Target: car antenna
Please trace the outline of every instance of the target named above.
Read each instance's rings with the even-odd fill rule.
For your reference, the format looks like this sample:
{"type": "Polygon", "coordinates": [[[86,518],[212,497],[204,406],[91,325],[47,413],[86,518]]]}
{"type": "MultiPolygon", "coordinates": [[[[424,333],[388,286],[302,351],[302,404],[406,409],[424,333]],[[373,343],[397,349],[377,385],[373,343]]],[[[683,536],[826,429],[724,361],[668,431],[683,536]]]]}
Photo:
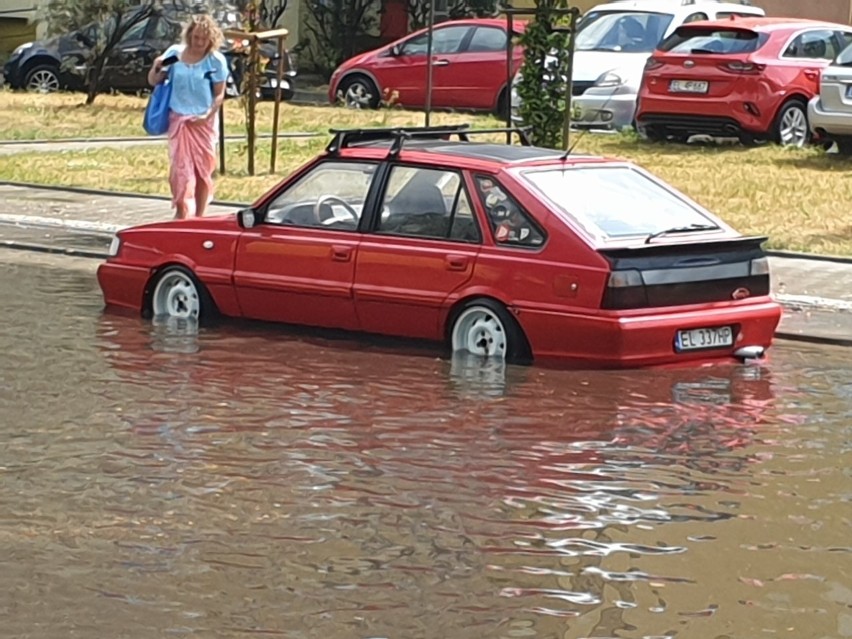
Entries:
{"type": "MultiPolygon", "coordinates": [[[[584,128],[576,138],[573,144],[572,144],[566,149],[564,154],[560,158],[564,163],[567,159],[576,147],[585,134],[591,129],[589,128],[584,128]]],[[[606,108],[611,100],[615,94],[614,90],[600,108],[601,111],[606,108]]]]}

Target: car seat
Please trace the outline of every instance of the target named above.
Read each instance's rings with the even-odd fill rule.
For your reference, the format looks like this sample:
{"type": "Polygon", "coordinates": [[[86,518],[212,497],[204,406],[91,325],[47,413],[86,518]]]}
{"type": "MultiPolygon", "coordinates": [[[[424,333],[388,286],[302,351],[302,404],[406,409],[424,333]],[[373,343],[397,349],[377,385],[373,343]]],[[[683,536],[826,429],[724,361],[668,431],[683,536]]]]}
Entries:
{"type": "Polygon", "coordinates": [[[827,47],[824,40],[815,40],[810,42],[806,42],[803,46],[804,57],[808,58],[817,59],[827,58],[827,47]]]}

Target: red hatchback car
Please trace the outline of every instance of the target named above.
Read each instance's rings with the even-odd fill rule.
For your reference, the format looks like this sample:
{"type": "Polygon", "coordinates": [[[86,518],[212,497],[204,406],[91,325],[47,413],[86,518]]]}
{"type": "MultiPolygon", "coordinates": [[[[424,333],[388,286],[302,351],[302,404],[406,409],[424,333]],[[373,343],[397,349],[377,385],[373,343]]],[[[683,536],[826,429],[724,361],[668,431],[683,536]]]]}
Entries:
{"type": "MultiPolygon", "coordinates": [[[[512,77],[523,61],[523,48],[514,45],[511,73],[507,74],[507,24],[505,19],[467,19],[445,22],[433,27],[432,107],[483,110],[504,113],[508,106],[507,78],[512,77]]],[[[428,31],[421,30],[378,49],[360,54],[344,62],[332,74],[329,85],[328,101],[356,108],[377,108],[383,100],[409,108],[420,108],[426,105],[428,31]]],[[[525,23],[515,22],[513,36],[523,31],[525,23]]]]}
{"type": "Polygon", "coordinates": [[[807,103],[818,92],[820,72],[852,39],[852,26],[789,18],[735,18],[730,20],[697,22],[682,26],[663,42],[647,62],[639,95],[636,123],[639,131],[651,139],[675,138],[684,141],[692,135],[701,134],[724,137],[738,137],[745,142],[761,139],[771,139],[783,145],[801,146],[808,141],[807,103]]]}
{"type": "Polygon", "coordinates": [[[97,275],[107,304],[159,317],[202,321],[215,314],[444,342],[451,351],[512,361],[555,360],[581,366],[618,367],[760,357],[772,341],[781,311],[770,295],[768,264],[760,237],[744,237],[679,192],[630,163],[533,147],[469,141],[467,128],[339,130],[325,152],[279,184],[250,207],[231,215],[149,224],[120,231],[97,275]]]}

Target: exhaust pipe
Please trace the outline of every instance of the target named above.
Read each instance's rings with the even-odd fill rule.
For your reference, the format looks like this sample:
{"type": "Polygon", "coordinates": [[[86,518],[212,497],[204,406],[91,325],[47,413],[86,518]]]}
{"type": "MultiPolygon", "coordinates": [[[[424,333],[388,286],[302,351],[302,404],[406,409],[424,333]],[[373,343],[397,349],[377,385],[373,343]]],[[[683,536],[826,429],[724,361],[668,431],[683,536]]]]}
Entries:
{"type": "Polygon", "coordinates": [[[759,359],[763,357],[765,353],[765,348],[762,346],[746,346],[738,349],[734,352],[734,356],[744,361],[759,359]]]}

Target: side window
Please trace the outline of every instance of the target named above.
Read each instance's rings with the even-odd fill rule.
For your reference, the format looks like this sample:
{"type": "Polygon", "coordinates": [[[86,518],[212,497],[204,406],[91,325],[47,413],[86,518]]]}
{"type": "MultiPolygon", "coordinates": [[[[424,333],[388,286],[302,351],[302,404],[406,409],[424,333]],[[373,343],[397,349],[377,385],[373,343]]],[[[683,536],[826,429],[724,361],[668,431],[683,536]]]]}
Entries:
{"type": "Polygon", "coordinates": [[[695,21],[708,20],[708,15],[702,12],[697,12],[699,13],[694,13],[688,16],[683,22],[683,24],[687,24],[695,21]]]}
{"type": "Polygon", "coordinates": [[[149,17],[134,25],[122,35],[121,42],[126,42],[143,39],[147,28],[151,22],[149,17]]]}
{"type": "Polygon", "coordinates": [[[840,44],[839,49],[838,56],[846,50],[852,42],[852,33],[843,31],[838,31],[836,34],[840,44]]]}
{"type": "Polygon", "coordinates": [[[439,239],[449,239],[467,242],[478,243],[481,237],[473,215],[469,199],[463,185],[460,174],[456,172],[397,165],[392,168],[384,198],[377,232],[381,233],[439,239]]]}
{"type": "Polygon", "coordinates": [[[156,22],[152,31],[151,38],[159,40],[175,40],[180,36],[181,28],[179,24],[171,21],[161,16],[156,22]]]}
{"type": "Polygon", "coordinates": [[[833,59],[837,54],[832,31],[826,30],[811,30],[799,34],[790,44],[784,52],[784,56],[788,57],[804,59],[833,59]]]}
{"type": "Polygon", "coordinates": [[[541,230],[521,208],[493,178],[485,176],[477,176],[476,180],[482,204],[485,208],[494,239],[499,244],[528,247],[537,247],[542,245],[544,241],[544,236],[541,230]]]}
{"type": "Polygon", "coordinates": [[[326,228],[335,230],[354,231],[358,227],[369,188],[376,168],[376,164],[353,162],[327,161],[317,165],[295,183],[285,188],[267,207],[265,222],[271,224],[326,228]]]}
{"type": "Polygon", "coordinates": [[[472,52],[505,52],[506,48],[506,32],[501,29],[489,27],[480,27],[475,30],[468,46],[467,51],[472,52]]]}
{"type": "MultiPolygon", "coordinates": [[[[436,28],[433,33],[433,54],[449,54],[458,52],[461,43],[470,29],[466,26],[453,26],[455,27],[436,28]]],[[[427,51],[428,38],[428,34],[423,34],[408,41],[402,46],[401,55],[425,55],[427,51]]]]}

